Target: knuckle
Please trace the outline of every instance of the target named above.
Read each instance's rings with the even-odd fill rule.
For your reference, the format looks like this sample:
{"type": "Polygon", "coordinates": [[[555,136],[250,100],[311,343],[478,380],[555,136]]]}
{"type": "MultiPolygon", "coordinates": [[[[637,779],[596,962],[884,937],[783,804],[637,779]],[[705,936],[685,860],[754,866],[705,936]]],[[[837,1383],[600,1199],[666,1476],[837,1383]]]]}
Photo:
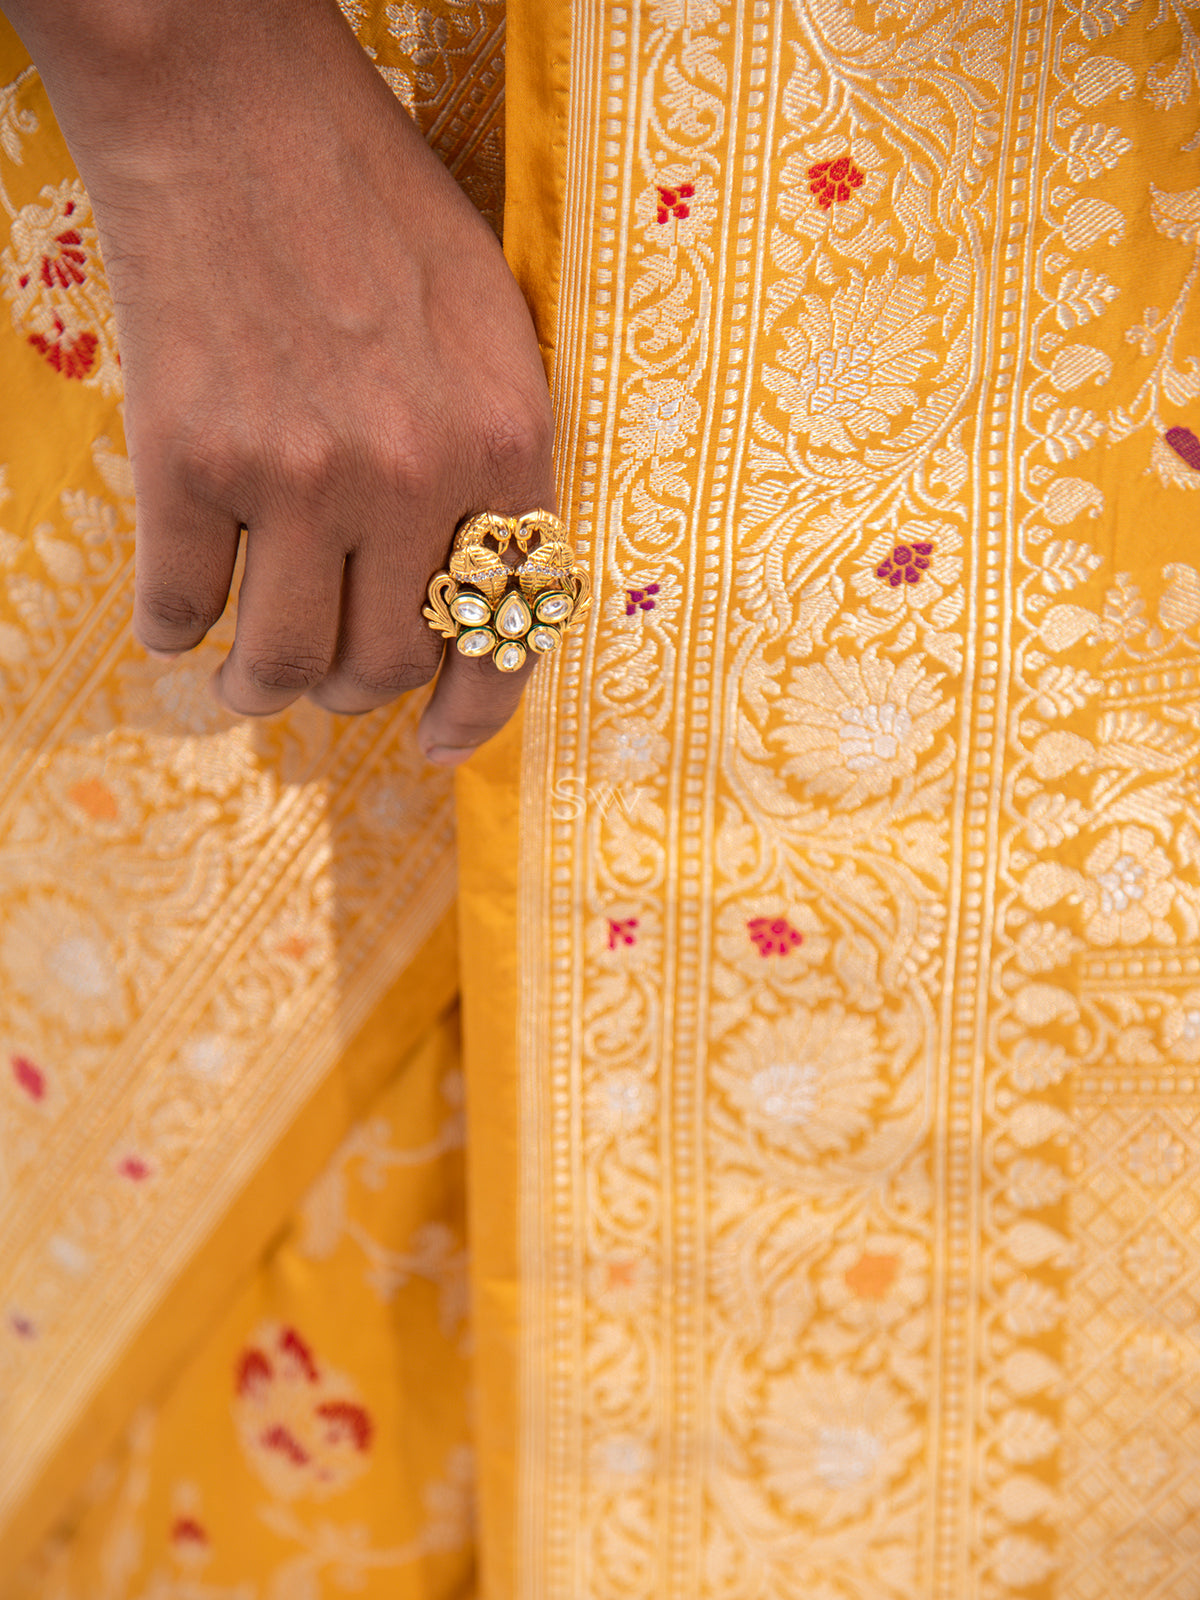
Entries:
{"type": "Polygon", "coordinates": [[[493,397],[484,414],[478,433],[488,468],[501,477],[524,476],[541,468],[550,456],[553,426],[549,408],[531,405],[526,398],[513,396],[508,398],[493,397]]]}
{"type": "Polygon", "coordinates": [[[406,500],[418,503],[432,498],[437,492],[444,476],[444,471],[441,448],[431,440],[424,440],[414,434],[403,438],[391,440],[387,448],[386,473],[396,491],[406,500]]]}
{"type": "Polygon", "coordinates": [[[253,459],[245,440],[218,425],[181,425],[173,430],[173,443],[168,451],[168,459],[172,472],[188,497],[200,503],[227,508],[237,505],[244,497],[246,487],[252,476],[253,459]]]}
{"type": "Polygon", "coordinates": [[[271,474],[280,489],[291,499],[298,499],[304,504],[321,504],[328,499],[338,483],[341,464],[341,451],[332,437],[323,431],[311,429],[291,431],[272,453],[271,474]]]}
{"type": "Polygon", "coordinates": [[[156,640],[169,636],[173,642],[183,638],[199,639],[219,620],[220,610],[178,591],[151,587],[140,594],[137,632],[143,643],[153,644],[156,640]]]}
{"type": "Polygon", "coordinates": [[[343,683],[354,695],[379,702],[386,702],[413,691],[429,683],[436,673],[438,662],[434,661],[406,661],[384,664],[361,662],[347,662],[341,675],[343,683]]]}
{"type": "Polygon", "coordinates": [[[324,676],[327,664],[318,658],[297,653],[259,655],[248,661],[243,670],[245,681],[252,690],[267,695],[283,692],[296,694],[310,688],[324,676]]]}

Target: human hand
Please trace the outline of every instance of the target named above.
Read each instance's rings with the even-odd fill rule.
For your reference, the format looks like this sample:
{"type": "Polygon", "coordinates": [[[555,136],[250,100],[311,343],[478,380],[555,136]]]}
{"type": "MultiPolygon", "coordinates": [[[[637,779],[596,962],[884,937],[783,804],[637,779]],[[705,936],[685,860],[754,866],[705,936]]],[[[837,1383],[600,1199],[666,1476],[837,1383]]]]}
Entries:
{"type": "MultiPolygon", "coordinates": [[[[443,649],[420,615],[427,581],[446,561],[455,525],[471,512],[554,509],[549,394],[529,313],[490,230],[451,180],[326,0],[267,0],[255,8],[212,0],[171,17],[168,33],[144,15],[107,58],[104,93],[55,65],[54,48],[31,40],[48,86],[91,197],[116,307],[137,507],[136,635],[150,651],[172,654],[194,648],[225,609],[243,526],[247,535],[235,642],[215,681],[228,709],[253,716],[278,711],[304,692],[333,712],[366,712],[431,679],[443,649]],[[130,60],[141,63],[135,91],[113,94],[130,60]]],[[[450,651],[422,723],[421,744],[434,759],[458,760],[498,729],[516,707],[524,677],[450,651]]]]}

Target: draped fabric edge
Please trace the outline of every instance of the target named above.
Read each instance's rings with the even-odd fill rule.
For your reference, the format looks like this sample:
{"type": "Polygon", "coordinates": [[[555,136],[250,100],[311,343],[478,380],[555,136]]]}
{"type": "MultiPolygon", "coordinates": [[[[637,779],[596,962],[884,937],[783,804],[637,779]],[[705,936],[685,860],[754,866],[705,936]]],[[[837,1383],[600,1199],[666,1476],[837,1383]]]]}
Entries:
{"type": "MultiPolygon", "coordinates": [[[[480,1503],[479,1592],[489,1600],[504,1600],[521,1593],[521,1533],[537,1510],[536,1471],[529,1495],[524,1490],[536,1428],[529,1397],[537,1395],[537,1308],[540,1286],[520,1241],[540,1196],[536,1157],[540,1144],[540,1113],[522,1070],[521,1030],[540,1021],[524,1015],[530,989],[523,979],[532,947],[539,962],[550,958],[537,944],[542,929],[525,893],[530,875],[538,876],[542,840],[521,836],[523,785],[538,778],[542,755],[525,736],[534,719],[519,715],[458,774],[459,908],[464,1054],[468,1109],[467,1186],[476,1372],[476,1446],[480,1503]]],[[[508,0],[506,72],[506,185],[504,239],[505,254],[530,307],[553,391],[562,265],[571,57],[571,6],[562,0],[508,0]]],[[[541,705],[557,673],[554,658],[542,663],[530,693],[541,705]]],[[[556,393],[559,430],[566,410],[556,393]]]]}
{"type": "MultiPolygon", "coordinates": [[[[46,1465],[0,1538],[0,1572],[13,1577],[73,1502],[91,1472],[115,1446],[136,1409],[172,1378],[193,1347],[202,1341],[216,1313],[232,1297],[355,1122],[365,1113],[400,1061],[454,1004],[457,966],[455,917],[452,906],[437,922],[295,1118],[286,1134],[260,1163],[238,1197],[175,1282],[52,1451],[46,1465]]],[[[0,1600],[9,1592],[8,1582],[0,1577],[0,1600]]],[[[403,938],[418,930],[406,928],[392,937],[403,938]]]]}

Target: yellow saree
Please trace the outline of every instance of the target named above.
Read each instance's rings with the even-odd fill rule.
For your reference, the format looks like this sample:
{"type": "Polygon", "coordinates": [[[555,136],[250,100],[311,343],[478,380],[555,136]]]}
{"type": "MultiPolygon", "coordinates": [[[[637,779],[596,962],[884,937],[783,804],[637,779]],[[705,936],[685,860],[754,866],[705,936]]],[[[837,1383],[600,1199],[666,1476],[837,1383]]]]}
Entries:
{"type": "Polygon", "coordinates": [[[304,709],[260,728],[219,717],[200,690],[208,664],[151,665],[127,641],[129,514],[111,330],[85,207],[37,84],[7,36],[0,54],[4,429],[0,553],[1,1046],[4,1052],[0,1497],[8,1591],[22,1599],[468,1594],[536,1600],[1195,1596],[1200,1590],[1200,831],[1200,568],[1192,553],[1200,480],[1200,32],[1187,0],[843,4],[843,0],[510,0],[506,78],[500,79],[500,7],[448,0],[436,7],[346,5],[363,42],[482,204],[495,206],[500,89],[507,100],[505,248],[533,307],[555,386],[561,501],[597,590],[589,631],[535,675],[521,721],[458,774],[457,954],[449,910],[451,796],[416,760],[408,708],[352,723],[304,709]]]}

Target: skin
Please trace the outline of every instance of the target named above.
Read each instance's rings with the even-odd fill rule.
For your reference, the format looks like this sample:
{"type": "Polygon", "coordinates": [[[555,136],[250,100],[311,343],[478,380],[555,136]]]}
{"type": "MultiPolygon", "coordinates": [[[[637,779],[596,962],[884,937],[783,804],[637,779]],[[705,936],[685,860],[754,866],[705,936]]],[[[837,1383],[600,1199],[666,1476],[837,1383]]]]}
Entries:
{"type": "MultiPolygon", "coordinates": [[[[41,74],[92,202],[115,304],[126,397],[126,429],[137,495],[135,635],[151,653],[173,655],[195,647],[225,609],[242,527],[247,530],[236,639],[214,682],[219,700],[241,715],[271,715],[304,693],[334,712],[365,713],[432,679],[443,647],[420,616],[427,581],[447,560],[455,525],[475,511],[555,510],[550,397],[529,312],[493,236],[384,85],[330,0],[4,0],[41,74]]],[[[515,710],[525,678],[448,651],[418,736],[429,759],[455,763],[496,732],[515,710]]]]}

